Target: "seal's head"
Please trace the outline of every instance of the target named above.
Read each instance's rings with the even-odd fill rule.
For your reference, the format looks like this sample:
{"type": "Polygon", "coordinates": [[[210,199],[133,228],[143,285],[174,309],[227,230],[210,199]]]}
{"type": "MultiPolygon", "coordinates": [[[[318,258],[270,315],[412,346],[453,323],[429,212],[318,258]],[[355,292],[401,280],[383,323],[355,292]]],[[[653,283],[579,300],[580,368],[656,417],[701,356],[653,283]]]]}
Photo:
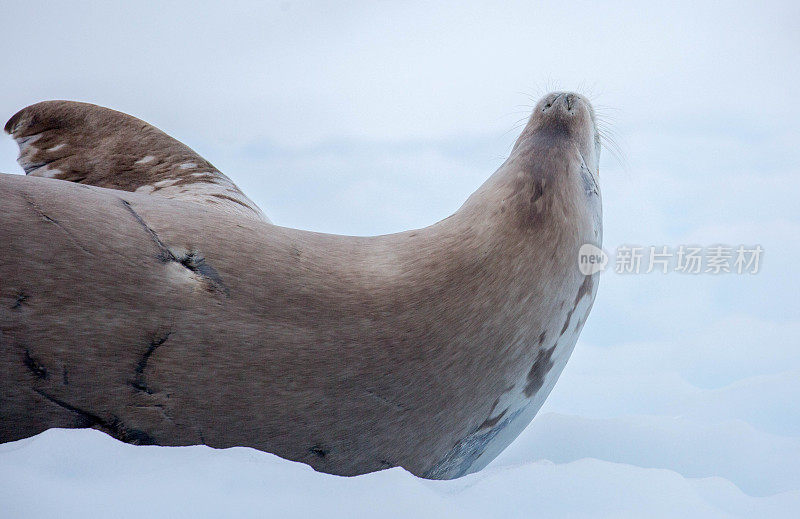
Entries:
{"type": "Polygon", "coordinates": [[[587,99],[577,93],[555,92],[547,95],[538,102],[506,162],[498,171],[497,183],[490,183],[496,194],[492,200],[499,202],[501,214],[506,207],[506,217],[518,227],[545,232],[540,236],[573,235],[599,243],[601,212],[599,178],[600,134],[597,127],[594,110],[587,99]]]}
{"type": "Polygon", "coordinates": [[[514,149],[546,147],[550,148],[564,146],[569,147],[573,146],[592,173],[596,175],[598,170],[600,151],[600,135],[597,128],[594,110],[588,100],[579,94],[570,92],[552,92],[543,97],[535,107],[524,130],[516,142],[514,149]]]}

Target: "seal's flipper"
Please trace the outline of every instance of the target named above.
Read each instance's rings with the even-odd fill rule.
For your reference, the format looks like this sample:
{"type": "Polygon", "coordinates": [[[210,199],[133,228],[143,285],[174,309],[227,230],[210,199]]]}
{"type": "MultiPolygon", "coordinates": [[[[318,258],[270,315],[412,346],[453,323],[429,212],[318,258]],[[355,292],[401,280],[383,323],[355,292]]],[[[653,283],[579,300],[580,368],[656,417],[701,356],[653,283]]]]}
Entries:
{"type": "Polygon", "coordinates": [[[226,210],[268,221],[259,208],[228,178],[190,148],[147,123],[129,115],[91,104],[68,101],[48,101],[35,104],[21,110],[7,122],[5,129],[18,143],[20,150],[18,161],[28,175],[53,178],[108,188],[146,193],[169,198],[221,206],[226,210]]]}

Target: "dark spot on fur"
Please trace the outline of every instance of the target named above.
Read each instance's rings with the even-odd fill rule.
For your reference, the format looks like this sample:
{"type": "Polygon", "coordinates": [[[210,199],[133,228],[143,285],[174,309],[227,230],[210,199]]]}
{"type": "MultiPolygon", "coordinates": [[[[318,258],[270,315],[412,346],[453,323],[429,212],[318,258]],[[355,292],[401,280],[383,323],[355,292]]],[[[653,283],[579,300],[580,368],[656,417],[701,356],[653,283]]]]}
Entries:
{"type": "Polygon", "coordinates": [[[92,413],[79,408],[38,389],[34,389],[35,392],[50,402],[78,415],[81,421],[77,424],[77,427],[92,427],[96,425],[103,424],[103,420],[98,416],[92,413]]]}
{"type": "Polygon", "coordinates": [[[30,207],[37,213],[42,220],[54,225],[69,237],[73,244],[85,253],[89,255],[93,255],[93,253],[83,245],[79,239],[65,226],[56,219],[48,215],[44,210],[37,202],[34,198],[24,192],[22,196],[30,207]]]}
{"type": "Polygon", "coordinates": [[[562,336],[566,331],[568,329],[569,323],[574,312],[575,308],[574,306],[572,309],[568,311],[566,319],[560,332],[560,336],[562,336]]]}
{"type": "Polygon", "coordinates": [[[590,196],[592,195],[599,196],[599,192],[596,184],[593,177],[584,162],[581,166],[581,176],[586,194],[590,196]]]}
{"type": "Polygon", "coordinates": [[[147,385],[144,379],[144,372],[150,358],[157,349],[165,343],[171,334],[171,332],[168,332],[163,335],[153,338],[137,364],[135,368],[135,376],[134,380],[130,382],[131,386],[140,391],[152,394],[153,392],[147,385]]]}
{"type": "Polygon", "coordinates": [[[583,319],[579,319],[577,323],[576,322],[575,331],[577,332],[583,326],[584,322],[584,320],[583,319]]]}
{"type": "Polygon", "coordinates": [[[534,191],[530,199],[531,204],[535,203],[544,193],[544,190],[541,179],[534,180],[534,191]]]}
{"type": "Polygon", "coordinates": [[[29,350],[26,349],[24,353],[24,363],[27,368],[39,379],[46,379],[48,375],[47,370],[43,365],[31,356],[29,350]]]}
{"type": "Polygon", "coordinates": [[[365,389],[365,392],[372,398],[395,409],[401,410],[405,409],[404,408],[403,404],[394,401],[382,395],[376,391],[371,389],[365,389]]]}
{"type": "Polygon", "coordinates": [[[453,448],[430,469],[421,476],[430,479],[448,479],[460,477],[468,472],[475,459],[479,457],[498,434],[524,410],[519,409],[504,418],[495,426],[489,429],[477,431],[463,438],[454,444],[453,448]]]}
{"type": "Polygon", "coordinates": [[[556,346],[546,349],[539,350],[532,366],[527,376],[527,383],[524,389],[524,393],[526,397],[530,397],[536,393],[543,386],[545,377],[554,364],[551,358],[556,346]]]}
{"type": "Polygon", "coordinates": [[[212,193],[210,196],[231,201],[249,209],[253,209],[245,203],[233,197],[223,194],[212,193]]]}
{"type": "Polygon", "coordinates": [[[198,251],[190,251],[186,253],[180,254],[175,253],[163,243],[157,234],[143,219],[133,208],[129,202],[123,199],[120,199],[126,208],[150,236],[159,251],[158,257],[160,261],[167,263],[171,261],[175,261],[191,271],[201,275],[205,280],[209,282],[207,288],[212,291],[218,289],[228,296],[229,292],[218,273],[213,267],[206,263],[204,257],[198,251]]]}
{"type": "Polygon", "coordinates": [[[537,226],[543,224],[547,211],[547,207],[543,202],[539,208],[535,207],[538,200],[543,196],[544,190],[541,179],[535,179],[533,186],[533,192],[529,200],[529,214],[530,224],[537,226]]]}
{"type": "MultiPolygon", "coordinates": [[[[592,275],[586,275],[583,282],[579,288],[573,304],[573,308],[567,313],[567,317],[561,330],[560,335],[563,335],[569,327],[569,323],[574,312],[578,304],[583,297],[587,295],[591,295],[593,288],[592,275]]],[[[576,328],[576,330],[580,328],[580,323],[576,328]]]]}
{"type": "Polygon", "coordinates": [[[507,413],[508,409],[505,409],[497,415],[493,417],[487,418],[478,428],[478,430],[486,428],[491,428],[498,424],[505,414],[507,413]]]}
{"type": "Polygon", "coordinates": [[[159,347],[165,343],[171,334],[171,332],[167,332],[167,333],[161,336],[150,341],[148,348],[145,352],[137,365],[136,369],[136,373],[141,374],[143,373],[147,365],[147,363],[150,357],[155,351],[159,347]]]}
{"type": "Polygon", "coordinates": [[[320,458],[325,458],[329,452],[329,450],[324,448],[318,444],[313,446],[308,451],[320,458]]]}
{"type": "Polygon", "coordinates": [[[575,303],[576,304],[586,295],[592,293],[593,288],[592,275],[586,275],[583,282],[579,288],[578,292],[576,296],[575,303]]]}
{"type": "Polygon", "coordinates": [[[153,192],[168,187],[173,187],[185,185],[190,185],[196,183],[209,183],[214,184],[219,182],[219,178],[212,174],[192,175],[191,173],[187,173],[175,182],[169,185],[154,187],[153,192]]]}
{"type": "Polygon", "coordinates": [[[107,433],[123,442],[136,445],[155,445],[157,442],[153,437],[142,430],[130,427],[123,423],[118,417],[114,416],[107,424],[100,424],[101,428],[105,429],[107,433]]]}
{"type": "Polygon", "coordinates": [[[63,367],[62,376],[62,380],[64,385],[68,385],[68,372],[66,367],[63,367]]]}
{"type": "Polygon", "coordinates": [[[28,295],[22,291],[20,291],[15,295],[15,300],[10,309],[16,309],[14,310],[21,308],[25,304],[28,299],[28,295]]]}
{"type": "Polygon", "coordinates": [[[227,295],[230,293],[223,283],[221,278],[216,270],[206,262],[204,257],[198,251],[191,251],[182,256],[172,255],[173,259],[189,270],[198,274],[209,282],[208,287],[210,290],[218,289],[227,295]]]}
{"type": "Polygon", "coordinates": [[[78,407],[38,389],[33,390],[50,402],[78,415],[81,420],[77,427],[92,427],[102,431],[123,442],[140,445],[154,445],[158,443],[152,436],[141,430],[128,426],[121,421],[117,416],[113,416],[110,420],[106,420],[97,414],[78,407]]]}
{"type": "Polygon", "coordinates": [[[489,415],[491,415],[494,411],[499,403],[499,397],[495,399],[489,412],[489,415]]]}
{"type": "Polygon", "coordinates": [[[144,383],[137,380],[135,380],[130,382],[131,386],[136,390],[144,392],[148,394],[152,394],[153,392],[152,390],[147,387],[144,383]]]}
{"type": "Polygon", "coordinates": [[[157,234],[133,208],[131,204],[126,200],[120,198],[123,205],[132,215],[139,224],[148,233],[160,252],[159,257],[164,261],[168,261],[172,259],[175,259],[172,253],[164,244],[160,239],[157,234]]]}
{"type": "Polygon", "coordinates": [[[156,445],[157,443],[155,439],[151,436],[143,431],[136,429],[126,429],[127,435],[122,441],[126,441],[127,443],[131,443],[137,445],[156,445]]]}

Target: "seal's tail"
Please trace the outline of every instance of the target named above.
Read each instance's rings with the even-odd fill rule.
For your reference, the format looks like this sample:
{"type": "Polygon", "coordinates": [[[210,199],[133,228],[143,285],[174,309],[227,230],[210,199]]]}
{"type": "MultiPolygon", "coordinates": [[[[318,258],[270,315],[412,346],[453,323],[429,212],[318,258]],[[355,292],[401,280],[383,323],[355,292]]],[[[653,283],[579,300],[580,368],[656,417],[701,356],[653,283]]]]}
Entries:
{"type": "Polygon", "coordinates": [[[18,161],[28,175],[46,177],[120,190],[141,192],[180,200],[204,203],[267,221],[260,209],[229,179],[212,165],[187,146],[147,123],[129,115],[91,104],[68,101],[44,101],[22,109],[7,122],[5,129],[18,143],[20,150],[18,161]]]}

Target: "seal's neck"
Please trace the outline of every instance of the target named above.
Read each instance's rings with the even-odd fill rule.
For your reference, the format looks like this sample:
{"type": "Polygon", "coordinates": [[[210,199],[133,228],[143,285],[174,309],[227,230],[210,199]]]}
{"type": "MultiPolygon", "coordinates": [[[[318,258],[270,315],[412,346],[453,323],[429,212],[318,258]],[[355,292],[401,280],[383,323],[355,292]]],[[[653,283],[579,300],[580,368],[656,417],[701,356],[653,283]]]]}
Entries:
{"type": "Polygon", "coordinates": [[[568,141],[555,144],[550,139],[546,146],[532,138],[525,142],[518,143],[509,157],[487,181],[465,202],[451,220],[474,229],[489,228],[498,237],[509,234],[518,238],[520,234],[535,234],[552,237],[563,232],[577,234],[575,226],[585,220],[586,207],[581,178],[581,157],[575,146],[568,141]]]}

